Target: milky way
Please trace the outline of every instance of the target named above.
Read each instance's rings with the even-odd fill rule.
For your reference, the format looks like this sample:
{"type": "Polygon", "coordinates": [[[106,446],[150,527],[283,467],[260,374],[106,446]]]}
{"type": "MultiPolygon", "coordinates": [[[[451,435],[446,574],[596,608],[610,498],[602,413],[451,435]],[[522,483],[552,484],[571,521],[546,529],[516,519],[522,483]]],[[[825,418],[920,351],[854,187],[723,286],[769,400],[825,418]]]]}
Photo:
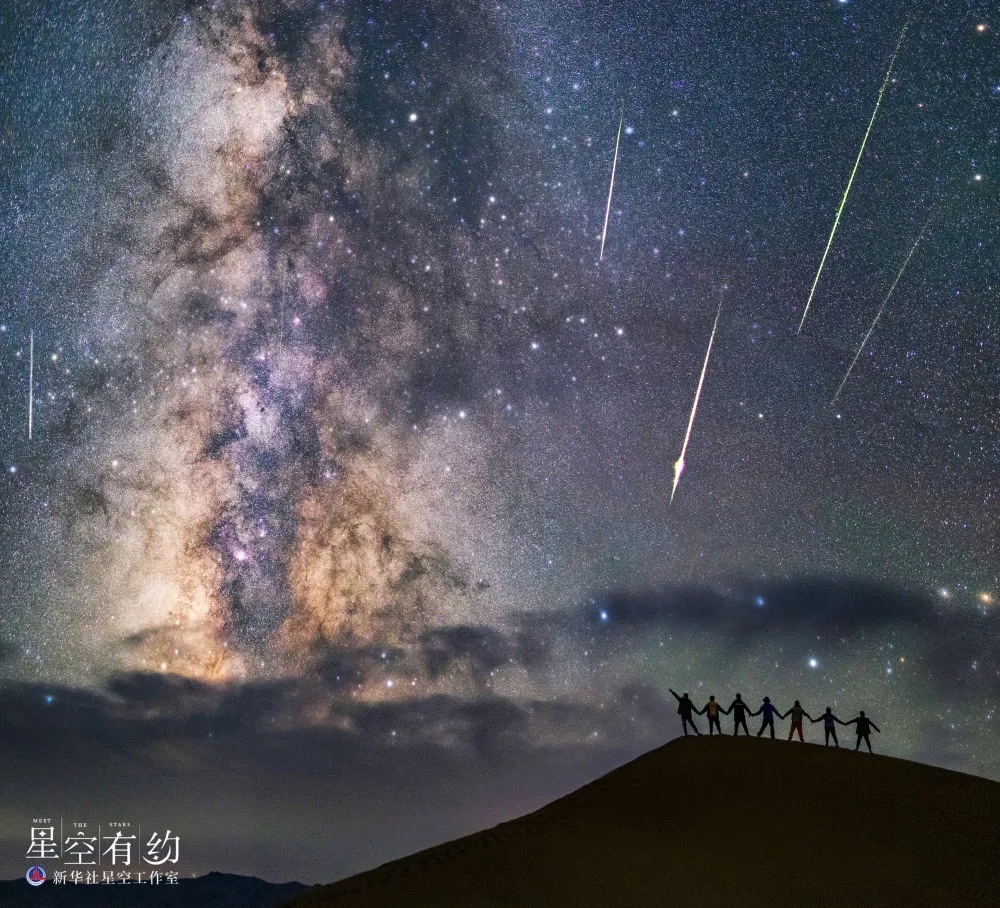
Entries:
{"type": "MultiPolygon", "coordinates": [[[[399,641],[427,622],[468,615],[475,592],[464,534],[476,529],[479,546],[497,552],[494,530],[477,524],[476,503],[466,500],[489,454],[482,438],[499,400],[482,412],[475,386],[461,389],[477,412],[465,426],[465,410],[429,415],[428,389],[458,395],[450,380],[472,370],[459,360],[494,353],[485,342],[475,237],[451,236],[435,201],[421,202],[431,176],[426,160],[397,160],[348,125],[345,112],[355,100],[357,63],[341,37],[345,19],[289,8],[195,10],[150,57],[133,106],[143,141],[116,162],[129,175],[127,199],[115,199],[124,249],[96,284],[86,338],[99,388],[72,400],[63,419],[72,420],[86,398],[87,425],[72,431],[74,455],[60,467],[71,479],[48,506],[67,521],[63,540],[80,582],[59,591],[113,636],[125,632],[131,663],[222,679],[272,669],[319,642],[399,641]],[[281,43],[270,29],[296,26],[296,35],[281,43]]],[[[465,114],[461,99],[455,111],[421,111],[444,119],[465,114]]],[[[434,125],[410,127],[433,136],[434,125]]],[[[493,559],[477,557],[479,572],[493,559]]]]}
{"type": "Polygon", "coordinates": [[[274,726],[335,728],[368,741],[479,747],[497,733],[511,749],[644,747],[676,732],[665,689],[733,691],[887,714],[884,750],[999,777],[998,530],[997,286],[1000,278],[996,42],[984,8],[954,0],[913,22],[889,83],[803,335],[794,332],[869,109],[908,7],[829,2],[787,12],[615,2],[587,12],[574,4],[248,2],[151,4],[141,9],[84,1],[48,7],[16,3],[2,50],[4,192],[0,372],[3,376],[2,670],[17,705],[46,694],[113,695],[115,721],[134,721],[147,683],[165,699],[156,712],[230,716],[244,689],[274,726]],[[910,244],[935,204],[935,222],[838,402],[829,399],[910,244]],[[670,507],[672,472],[722,285],[728,288],[678,500],[670,507]],[[609,155],[624,98],[624,128],[601,265],[609,155]],[[34,438],[27,440],[28,332],[35,331],[34,438]]]}

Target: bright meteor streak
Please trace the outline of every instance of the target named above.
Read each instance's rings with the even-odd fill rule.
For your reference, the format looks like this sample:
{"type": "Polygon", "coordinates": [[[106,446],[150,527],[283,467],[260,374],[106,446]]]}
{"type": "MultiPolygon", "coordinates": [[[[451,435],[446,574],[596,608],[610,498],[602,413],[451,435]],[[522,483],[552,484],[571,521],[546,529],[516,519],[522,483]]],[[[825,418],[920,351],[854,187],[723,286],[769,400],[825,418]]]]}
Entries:
{"type": "Polygon", "coordinates": [[[796,333],[800,334],[807,315],[845,206],[849,194],[886,89],[887,89],[895,62],[910,23],[908,19],[903,27],[890,61],[856,159],[837,211],[833,225],[807,300],[805,308],[796,333]]]}
{"type": "Polygon", "coordinates": [[[929,223],[929,220],[921,230],[893,281],[870,327],[849,366],[830,403],[836,402],[846,382],[876,326],[883,312],[897,285],[922,239],[929,223]]]}
{"type": "Polygon", "coordinates": [[[724,286],[720,291],[719,304],[709,341],[694,400],[680,456],[674,465],[673,485],[670,502],[672,504],[681,475],[684,469],[685,463],[684,457],[691,433],[694,421],[714,339],[722,307],[724,286]]]}
{"type": "Polygon", "coordinates": [[[619,152],[620,140],[622,128],[624,108],[624,104],[622,104],[614,155],[604,223],[602,234],[599,260],[603,260],[603,255],[612,198],[616,169],[619,152]]]}
{"type": "Polygon", "coordinates": [[[32,440],[33,424],[33,330],[29,335],[29,398],[28,421],[28,439],[32,440]]]}

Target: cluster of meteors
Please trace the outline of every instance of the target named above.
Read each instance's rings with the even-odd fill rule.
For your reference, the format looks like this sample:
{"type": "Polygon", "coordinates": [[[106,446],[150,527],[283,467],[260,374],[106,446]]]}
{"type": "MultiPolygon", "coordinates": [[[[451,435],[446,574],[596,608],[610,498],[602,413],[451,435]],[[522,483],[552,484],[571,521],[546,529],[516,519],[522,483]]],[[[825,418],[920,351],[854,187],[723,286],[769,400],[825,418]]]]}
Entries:
{"type": "MultiPolygon", "coordinates": [[[[886,90],[890,82],[895,63],[910,24],[908,19],[898,38],[877,96],[876,101],[836,213],[835,218],[804,308],[796,333],[801,333],[836,233],[856,175],[886,90]]],[[[672,504],[682,474],[685,468],[685,457],[699,402],[722,306],[722,295],[720,289],[720,300],[697,386],[679,458],[675,463],[672,489],[670,499],[672,504]]],[[[927,229],[929,219],[917,237],[884,298],[870,327],[860,345],[832,399],[836,401],[852,370],[927,229]]],[[[603,261],[608,222],[619,154],[619,149],[624,108],[623,104],[616,139],[603,229],[601,236],[599,259],[603,261]]]]}
{"type": "MultiPolygon", "coordinates": [[[[796,332],[800,335],[807,316],[869,138],[907,31],[910,24],[909,19],[904,25],[894,49],[842,197],[796,332]]],[[[685,468],[685,457],[695,418],[722,306],[722,294],[720,289],[720,302],[714,321],[679,457],[675,463],[670,502],[674,499],[681,476],[685,468]]],[[[835,402],[882,314],[895,288],[923,237],[928,225],[924,224],[896,276],[832,399],[835,402]]],[[[621,107],[614,149],[604,220],[600,240],[599,261],[603,261],[616,174],[618,164],[624,114],[624,101],[621,107]]],[[[285,311],[288,279],[292,264],[289,258],[286,270],[282,268],[279,311],[277,321],[278,343],[279,347],[284,343],[285,311]]],[[[33,434],[33,331],[30,338],[28,423],[27,428],[29,441],[33,434]]]]}

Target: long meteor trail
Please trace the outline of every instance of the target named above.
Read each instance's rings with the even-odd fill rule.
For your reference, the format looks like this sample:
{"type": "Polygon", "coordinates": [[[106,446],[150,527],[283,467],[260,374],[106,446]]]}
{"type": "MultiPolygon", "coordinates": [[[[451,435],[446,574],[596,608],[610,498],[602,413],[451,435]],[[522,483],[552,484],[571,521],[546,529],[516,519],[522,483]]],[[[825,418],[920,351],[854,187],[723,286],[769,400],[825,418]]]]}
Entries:
{"type": "Polygon", "coordinates": [[[846,382],[876,326],[886,306],[922,239],[929,223],[929,220],[921,230],[904,261],[881,304],[871,325],[830,402],[836,402],[846,382]]]}
{"type": "Polygon", "coordinates": [[[29,397],[28,420],[28,436],[29,442],[32,438],[33,428],[33,329],[29,335],[29,397]]]}
{"type": "Polygon", "coordinates": [[[602,234],[599,261],[603,260],[603,256],[613,191],[617,162],[619,154],[620,140],[622,129],[624,108],[624,104],[622,103],[620,118],[617,135],[607,203],[603,229],[602,234]]]}
{"type": "Polygon", "coordinates": [[[890,61],[884,78],[871,116],[844,192],[835,216],[834,222],[807,300],[796,334],[800,334],[814,295],[851,189],[870,134],[885,92],[889,84],[893,68],[907,31],[911,20],[907,20],[903,27],[890,61]]]}
{"type": "Polygon", "coordinates": [[[690,437],[708,365],[710,355],[722,307],[724,286],[720,291],[719,304],[709,341],[694,400],[680,456],[674,465],[673,485],[670,502],[672,504],[680,478],[685,466],[685,453],[690,437]]]}

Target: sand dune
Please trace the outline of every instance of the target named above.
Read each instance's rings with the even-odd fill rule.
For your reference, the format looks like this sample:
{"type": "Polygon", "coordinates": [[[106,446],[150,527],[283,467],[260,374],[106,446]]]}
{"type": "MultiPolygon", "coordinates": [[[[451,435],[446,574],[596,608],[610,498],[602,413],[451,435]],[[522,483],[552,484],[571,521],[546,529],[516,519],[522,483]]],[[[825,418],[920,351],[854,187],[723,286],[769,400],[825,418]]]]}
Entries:
{"type": "Polygon", "coordinates": [[[292,903],[296,906],[374,906],[821,905],[1000,906],[1000,783],[888,757],[764,739],[702,737],[674,740],[528,816],[413,855],[314,891],[292,903]]]}

